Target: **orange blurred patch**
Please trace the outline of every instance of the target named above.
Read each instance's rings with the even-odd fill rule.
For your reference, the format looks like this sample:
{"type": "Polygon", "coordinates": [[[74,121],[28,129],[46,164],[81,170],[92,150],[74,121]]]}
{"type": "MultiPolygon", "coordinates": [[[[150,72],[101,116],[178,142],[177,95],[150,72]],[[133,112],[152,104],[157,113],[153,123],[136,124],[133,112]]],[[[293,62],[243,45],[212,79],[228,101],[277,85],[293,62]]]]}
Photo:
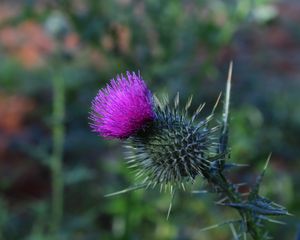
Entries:
{"type": "Polygon", "coordinates": [[[114,47],[114,43],[113,39],[110,35],[106,34],[108,35],[104,35],[101,39],[101,44],[104,49],[108,51],[111,51],[114,47]]]}
{"type": "Polygon", "coordinates": [[[21,47],[18,52],[16,52],[15,56],[22,62],[23,66],[27,68],[31,68],[34,66],[41,66],[43,62],[43,60],[41,56],[39,51],[33,46],[23,46],[25,47],[21,47]]]}
{"type": "Polygon", "coordinates": [[[80,43],[79,36],[75,33],[71,33],[67,35],[64,40],[64,46],[67,51],[75,51],[77,48],[78,50],[79,44],[80,43]]]}
{"type": "Polygon", "coordinates": [[[89,58],[91,62],[91,64],[97,68],[107,68],[109,64],[107,59],[106,59],[105,55],[98,50],[96,49],[90,49],[89,54],[90,57],[89,58]]]}
{"type": "Polygon", "coordinates": [[[126,26],[119,24],[117,24],[114,26],[115,28],[117,39],[117,43],[118,47],[122,53],[128,53],[130,49],[131,33],[130,29],[126,26]]]}
{"type": "Polygon", "coordinates": [[[19,45],[19,34],[14,28],[10,27],[4,27],[6,28],[2,28],[0,32],[0,42],[3,47],[7,49],[12,49],[17,48],[15,47],[19,45]]]}
{"type": "Polygon", "coordinates": [[[54,43],[52,39],[48,36],[40,24],[34,21],[25,21],[20,25],[18,29],[21,34],[22,34],[24,38],[24,42],[28,45],[31,44],[38,50],[42,53],[49,53],[53,51],[54,49],[54,43]]]}
{"type": "Polygon", "coordinates": [[[45,57],[49,54],[53,52],[55,45],[53,41],[45,32],[41,25],[34,21],[28,20],[15,27],[6,27],[0,30],[0,45],[2,45],[7,52],[7,53],[16,58],[27,68],[32,68],[37,66],[41,66],[45,61],[45,57]]]}
{"type": "Polygon", "coordinates": [[[25,118],[26,115],[33,110],[35,105],[32,100],[23,96],[13,95],[8,95],[1,93],[0,94],[0,131],[5,134],[8,135],[14,135],[16,134],[23,129],[23,122],[25,118]]]}
{"type": "MultiPolygon", "coordinates": [[[[37,67],[41,67],[46,64],[49,56],[55,51],[57,46],[57,42],[50,36],[46,32],[42,25],[35,21],[31,20],[28,20],[23,22],[17,26],[8,26],[0,29],[0,46],[2,46],[7,53],[9,55],[19,60],[24,67],[29,69],[37,67]]],[[[63,39],[63,45],[66,51],[70,52],[74,52],[79,49],[80,43],[80,39],[77,33],[71,32],[63,39]]]]}

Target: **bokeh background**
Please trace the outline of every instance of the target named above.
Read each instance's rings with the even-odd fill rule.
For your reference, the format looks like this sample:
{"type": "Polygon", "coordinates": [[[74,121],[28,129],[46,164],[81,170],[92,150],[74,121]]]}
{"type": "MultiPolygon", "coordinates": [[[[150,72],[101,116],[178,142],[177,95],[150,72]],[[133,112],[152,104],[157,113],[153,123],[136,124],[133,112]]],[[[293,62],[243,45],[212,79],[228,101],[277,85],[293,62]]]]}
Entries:
{"type": "Polygon", "coordinates": [[[178,90],[183,100],[187,100],[190,94],[194,95],[193,109],[203,102],[207,103],[203,116],[210,111],[220,91],[224,90],[229,62],[234,60],[230,138],[232,160],[239,163],[249,163],[249,167],[231,173],[232,180],[253,184],[269,153],[273,154],[261,191],[264,195],[286,206],[294,216],[278,219],[285,221],[286,225],[266,224],[275,239],[299,239],[300,190],[300,97],[300,2],[296,0],[273,1],[269,0],[174,0],[170,1],[154,0],[67,0],[63,1],[47,0],[0,0],[0,240],[30,240],[60,239],[73,240],[123,239],[164,240],[232,239],[232,233],[227,225],[205,232],[199,232],[201,228],[238,217],[234,210],[215,206],[216,198],[212,195],[193,195],[188,192],[180,192],[175,198],[170,220],[165,220],[170,199],[170,194],[141,190],[110,198],[104,198],[105,194],[126,188],[134,183],[134,177],[126,167],[120,141],[106,141],[91,133],[88,122],[91,101],[99,89],[118,73],[139,70],[154,93],[174,96],[178,90]]]}

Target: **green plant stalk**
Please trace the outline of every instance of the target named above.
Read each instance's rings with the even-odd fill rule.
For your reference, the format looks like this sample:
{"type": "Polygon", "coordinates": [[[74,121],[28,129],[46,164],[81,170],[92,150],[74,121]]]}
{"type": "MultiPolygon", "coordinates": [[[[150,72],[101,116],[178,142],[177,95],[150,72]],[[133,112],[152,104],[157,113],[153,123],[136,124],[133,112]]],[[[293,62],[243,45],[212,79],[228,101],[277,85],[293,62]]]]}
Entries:
{"type": "Polygon", "coordinates": [[[52,130],[53,146],[53,150],[51,160],[52,182],[52,199],[51,210],[52,214],[51,225],[51,233],[56,234],[59,230],[63,215],[63,194],[64,190],[63,171],[63,148],[65,135],[64,120],[65,116],[65,112],[64,79],[59,75],[53,76],[53,121],[52,130]]]}
{"type": "Polygon", "coordinates": [[[132,202],[132,193],[130,193],[126,198],[126,210],[124,218],[125,220],[125,229],[123,237],[123,239],[130,239],[131,225],[131,212],[132,214],[131,208],[133,203],[132,202]]]}
{"type": "MultiPolygon", "coordinates": [[[[224,196],[225,196],[231,201],[229,202],[238,203],[243,203],[243,200],[240,193],[236,191],[235,190],[234,185],[227,181],[226,177],[220,172],[218,172],[212,176],[210,180],[216,187],[220,188],[224,196]]],[[[246,230],[251,236],[254,240],[259,240],[263,239],[263,234],[256,224],[256,219],[254,219],[254,217],[250,212],[243,209],[237,209],[239,214],[241,218],[246,220],[247,226],[245,226],[246,230]]]]}

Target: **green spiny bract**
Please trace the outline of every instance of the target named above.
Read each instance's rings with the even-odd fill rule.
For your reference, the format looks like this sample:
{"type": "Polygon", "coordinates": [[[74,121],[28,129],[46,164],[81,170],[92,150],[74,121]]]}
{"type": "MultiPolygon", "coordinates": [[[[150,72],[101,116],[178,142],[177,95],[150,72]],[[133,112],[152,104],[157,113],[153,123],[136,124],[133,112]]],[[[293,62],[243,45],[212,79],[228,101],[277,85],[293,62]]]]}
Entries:
{"type": "Polygon", "coordinates": [[[210,166],[210,152],[214,143],[213,133],[218,128],[209,128],[208,123],[213,117],[210,115],[202,121],[196,122],[195,119],[200,112],[204,105],[201,105],[190,119],[187,112],[192,100],[190,99],[187,104],[185,110],[180,112],[178,108],[179,98],[176,96],[174,109],[168,105],[164,106],[159,101],[156,105],[155,110],[155,119],[141,130],[127,140],[128,156],[128,162],[130,166],[136,169],[136,176],[149,186],[153,186],[160,185],[161,189],[168,186],[172,187],[175,186],[185,188],[184,184],[187,182],[193,182],[196,176],[201,175],[205,175],[210,166]]]}

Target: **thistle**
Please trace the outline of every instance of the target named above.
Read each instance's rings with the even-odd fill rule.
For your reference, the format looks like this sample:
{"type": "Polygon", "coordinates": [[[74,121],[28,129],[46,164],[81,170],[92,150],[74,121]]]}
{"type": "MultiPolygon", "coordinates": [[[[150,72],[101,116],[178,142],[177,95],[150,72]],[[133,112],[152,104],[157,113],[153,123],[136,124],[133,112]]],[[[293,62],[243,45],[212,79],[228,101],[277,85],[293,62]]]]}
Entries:
{"type": "MultiPolygon", "coordinates": [[[[185,189],[186,183],[194,183],[196,177],[200,176],[212,186],[213,192],[222,197],[218,204],[236,208],[242,219],[228,221],[205,229],[206,230],[226,224],[230,225],[235,239],[246,238],[248,233],[254,239],[268,239],[268,235],[263,226],[264,221],[282,223],[268,217],[272,215],[289,215],[288,211],[283,207],[259,195],[259,189],[266,167],[258,178],[256,184],[246,196],[239,192],[239,184],[232,183],[224,176],[224,171],[241,165],[233,163],[229,163],[228,136],[229,107],[232,67],[231,63],[229,71],[222,118],[219,125],[213,124],[214,113],[219,101],[219,97],[211,113],[207,117],[199,116],[205,104],[201,104],[193,114],[189,114],[192,98],[188,100],[182,110],[179,105],[179,93],[176,97],[172,106],[167,99],[160,100],[151,94],[140,74],[129,73],[119,76],[103,89],[99,91],[92,103],[92,109],[90,118],[92,130],[105,138],[115,138],[123,140],[127,153],[128,164],[136,173],[138,184],[121,191],[106,195],[111,196],[142,188],[161,186],[160,190],[169,188],[173,198],[176,189],[185,189]],[[237,234],[234,228],[235,223],[239,225],[241,233],[237,234]]],[[[172,204],[172,200],[168,212],[169,217],[172,204]]],[[[196,193],[209,191],[193,191],[196,193]]]]}
{"type": "Polygon", "coordinates": [[[117,77],[116,81],[113,79],[107,87],[100,91],[92,103],[91,128],[105,138],[117,138],[125,140],[125,147],[128,149],[127,156],[129,167],[135,169],[138,180],[140,180],[142,185],[147,187],[160,185],[160,189],[170,187],[171,193],[174,186],[185,189],[185,182],[193,182],[196,176],[205,174],[210,165],[210,150],[214,144],[212,137],[217,128],[208,128],[208,122],[212,119],[212,115],[202,120],[197,121],[197,117],[201,111],[204,105],[200,105],[190,119],[188,116],[188,110],[192,102],[192,98],[187,102],[183,111],[179,110],[179,94],[175,97],[173,109],[167,104],[168,100],[160,101],[151,94],[141,76],[138,74],[128,72],[125,77],[122,75],[117,77]]]}

